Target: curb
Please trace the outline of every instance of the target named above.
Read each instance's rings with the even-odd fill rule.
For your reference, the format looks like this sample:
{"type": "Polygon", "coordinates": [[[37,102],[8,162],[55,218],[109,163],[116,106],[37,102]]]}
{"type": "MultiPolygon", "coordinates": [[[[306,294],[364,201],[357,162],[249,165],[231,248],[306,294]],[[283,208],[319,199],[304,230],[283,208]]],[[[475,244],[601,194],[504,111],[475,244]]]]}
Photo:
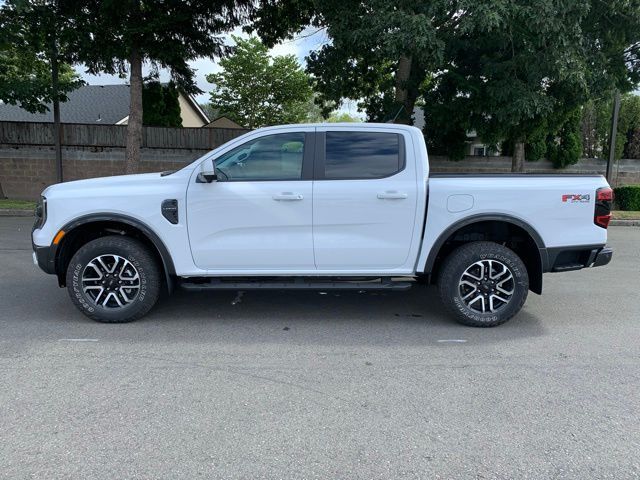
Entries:
{"type": "Polygon", "coordinates": [[[21,209],[0,209],[0,217],[33,217],[34,213],[33,209],[27,209],[29,210],[21,209]]]}
{"type": "Polygon", "coordinates": [[[621,226],[636,227],[640,226],[640,219],[632,220],[612,219],[609,224],[611,226],[621,226]]]}

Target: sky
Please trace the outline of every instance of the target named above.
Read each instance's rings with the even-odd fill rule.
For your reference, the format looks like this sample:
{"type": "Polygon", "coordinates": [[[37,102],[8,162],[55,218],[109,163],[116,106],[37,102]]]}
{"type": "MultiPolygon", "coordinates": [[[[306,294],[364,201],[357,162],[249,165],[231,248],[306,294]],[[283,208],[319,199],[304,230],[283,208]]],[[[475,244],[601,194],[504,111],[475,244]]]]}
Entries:
{"type": "MultiPolygon", "coordinates": [[[[318,49],[329,41],[324,30],[308,29],[297,35],[294,39],[282,42],[270,50],[270,55],[281,55],[294,54],[301,64],[305,66],[305,59],[311,51],[318,49]]],[[[196,96],[196,100],[200,103],[208,103],[211,85],[206,81],[205,76],[210,73],[219,72],[221,69],[217,61],[206,58],[202,58],[189,63],[196,71],[196,82],[199,88],[206,93],[196,96]]],[[[106,74],[96,75],[87,74],[82,64],[74,67],[78,74],[90,85],[103,85],[128,83],[128,78],[121,78],[116,75],[110,75],[106,74]]],[[[356,102],[346,102],[339,111],[363,118],[363,114],[357,112],[356,102]]],[[[233,45],[232,35],[248,39],[248,34],[242,32],[241,28],[237,28],[229,34],[224,36],[227,44],[233,45]]],[[[160,71],[160,81],[166,81],[170,79],[169,71],[160,71]]],[[[143,70],[143,74],[147,75],[150,70],[147,65],[143,70]]]]}

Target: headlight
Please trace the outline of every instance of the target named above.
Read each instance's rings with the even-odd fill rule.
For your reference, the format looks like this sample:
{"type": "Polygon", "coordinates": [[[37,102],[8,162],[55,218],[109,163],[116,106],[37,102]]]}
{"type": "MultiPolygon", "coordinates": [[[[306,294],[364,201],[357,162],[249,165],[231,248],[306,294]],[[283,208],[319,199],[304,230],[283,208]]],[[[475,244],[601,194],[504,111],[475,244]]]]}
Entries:
{"type": "Polygon", "coordinates": [[[35,208],[35,222],[34,229],[41,228],[45,224],[47,215],[47,201],[45,197],[41,196],[35,208]]]}

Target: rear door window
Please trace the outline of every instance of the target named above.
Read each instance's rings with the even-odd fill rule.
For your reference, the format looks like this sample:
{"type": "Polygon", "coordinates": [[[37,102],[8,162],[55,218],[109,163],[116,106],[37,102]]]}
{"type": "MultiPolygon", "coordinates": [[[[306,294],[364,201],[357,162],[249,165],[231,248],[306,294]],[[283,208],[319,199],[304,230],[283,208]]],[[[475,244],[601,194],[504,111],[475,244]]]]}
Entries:
{"type": "Polygon", "coordinates": [[[324,174],[324,178],[336,180],[345,179],[369,179],[382,178],[394,175],[404,168],[404,150],[401,135],[393,133],[365,132],[351,131],[326,131],[324,174]]]}

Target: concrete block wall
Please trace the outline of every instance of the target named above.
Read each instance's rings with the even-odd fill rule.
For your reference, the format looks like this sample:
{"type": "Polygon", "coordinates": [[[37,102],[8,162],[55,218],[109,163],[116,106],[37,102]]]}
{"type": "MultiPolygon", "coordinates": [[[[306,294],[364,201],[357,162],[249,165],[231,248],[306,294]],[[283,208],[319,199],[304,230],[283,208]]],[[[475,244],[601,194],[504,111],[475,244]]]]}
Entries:
{"type": "MultiPolygon", "coordinates": [[[[46,186],[56,182],[55,154],[53,146],[41,145],[0,144],[0,183],[7,198],[31,200],[36,199],[46,186]]],[[[64,181],[124,174],[125,149],[120,146],[109,147],[101,146],[70,146],[62,148],[64,181]]],[[[445,157],[431,156],[430,161],[431,171],[438,173],[509,173],[511,169],[511,157],[468,157],[460,162],[450,161],[445,157]]],[[[208,152],[208,149],[164,148],[142,148],[140,172],[149,172],[169,170],[180,168],[208,152]]],[[[549,161],[526,162],[525,167],[527,173],[572,174],[580,173],[595,174],[604,174],[607,161],[599,159],[583,159],[577,164],[561,170],[554,169],[549,161]]],[[[640,184],[640,160],[620,160],[614,169],[613,185],[640,184]]]]}
{"type": "MultiPolygon", "coordinates": [[[[21,146],[11,145],[0,145],[0,182],[4,193],[8,198],[30,200],[36,199],[47,186],[56,183],[55,151],[53,147],[28,145],[21,146]]],[[[64,181],[68,181],[106,176],[119,175],[124,174],[125,149],[121,147],[64,147],[62,152],[64,181]]],[[[168,149],[147,148],[142,150],[140,169],[140,173],[170,170],[180,168],[203,155],[208,150],[168,149]]]]}
{"type": "MultiPolygon", "coordinates": [[[[511,173],[511,157],[468,157],[460,161],[451,161],[446,157],[430,156],[430,168],[432,172],[439,173],[511,173]]],[[[525,173],[569,175],[574,174],[595,174],[606,175],[606,159],[581,159],[576,165],[572,165],[564,169],[555,169],[550,161],[544,160],[533,162],[525,162],[525,173]]],[[[632,159],[623,159],[616,162],[613,171],[612,185],[616,186],[621,185],[640,184],[640,160],[632,159]]]]}

